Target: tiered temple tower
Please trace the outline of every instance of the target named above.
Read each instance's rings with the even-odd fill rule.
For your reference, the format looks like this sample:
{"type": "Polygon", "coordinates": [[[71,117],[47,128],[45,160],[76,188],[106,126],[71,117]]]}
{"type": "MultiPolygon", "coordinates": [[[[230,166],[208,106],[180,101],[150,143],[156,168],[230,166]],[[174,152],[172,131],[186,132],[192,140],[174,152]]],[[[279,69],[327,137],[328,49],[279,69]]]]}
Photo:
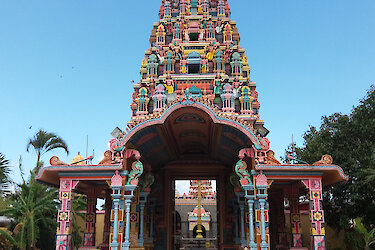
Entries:
{"type": "Polygon", "coordinates": [[[235,21],[230,19],[230,8],[227,0],[174,0],[170,1],[162,1],[159,13],[159,21],[155,23],[150,38],[150,47],[145,53],[140,71],[141,78],[140,82],[134,84],[133,102],[131,106],[133,114],[132,120],[128,124],[129,128],[140,122],[156,116],[162,111],[179,101],[186,99],[197,100],[219,111],[221,115],[233,119],[239,120],[251,129],[260,133],[264,136],[269,132],[263,127],[263,122],[259,117],[259,110],[260,106],[256,89],[256,83],[250,80],[250,69],[245,51],[240,45],[240,38],[235,21]]]}

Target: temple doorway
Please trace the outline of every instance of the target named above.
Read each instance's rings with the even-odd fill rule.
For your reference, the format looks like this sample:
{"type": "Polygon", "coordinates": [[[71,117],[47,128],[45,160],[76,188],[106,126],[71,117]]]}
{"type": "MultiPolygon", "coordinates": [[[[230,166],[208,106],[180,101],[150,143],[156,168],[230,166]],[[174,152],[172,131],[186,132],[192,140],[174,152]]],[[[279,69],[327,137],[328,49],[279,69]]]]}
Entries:
{"type": "Polygon", "coordinates": [[[176,179],[174,182],[174,190],[175,188],[173,219],[174,236],[173,238],[175,250],[190,249],[218,249],[218,232],[219,227],[218,216],[217,183],[216,179],[206,180],[182,180],[176,179]]]}

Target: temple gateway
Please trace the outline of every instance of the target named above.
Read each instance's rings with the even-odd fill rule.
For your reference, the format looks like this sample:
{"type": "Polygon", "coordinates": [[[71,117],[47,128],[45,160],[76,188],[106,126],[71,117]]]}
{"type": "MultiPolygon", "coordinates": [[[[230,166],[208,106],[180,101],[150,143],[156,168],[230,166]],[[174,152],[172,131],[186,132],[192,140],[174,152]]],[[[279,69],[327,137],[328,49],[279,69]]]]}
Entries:
{"type": "Polygon", "coordinates": [[[251,81],[248,57],[241,45],[236,22],[230,19],[230,9],[227,0],[163,0],[159,12],[159,21],[153,24],[150,40],[150,48],[146,50],[141,66],[139,82],[135,83],[131,106],[132,114],[129,121],[112,132],[113,137],[103,159],[96,165],[92,165],[90,160],[78,156],[68,165],[55,156],[50,159],[51,166],[43,167],[36,177],[37,181],[60,188],[60,203],[56,241],[56,250],[72,250],[72,205],[75,194],[83,194],[87,202],[84,235],[81,249],[109,249],[113,250],[142,249],[170,250],[175,249],[219,249],[223,250],[246,249],[326,249],[326,229],[322,204],[322,187],[348,180],[341,168],[332,164],[332,159],[328,154],[315,164],[281,164],[274,156],[260,112],[256,83],[251,81]],[[175,182],[181,180],[191,180],[191,194],[176,194],[175,182]],[[104,209],[98,212],[96,207],[98,199],[105,199],[104,209]],[[207,184],[216,183],[215,191],[207,192],[207,184]]]}

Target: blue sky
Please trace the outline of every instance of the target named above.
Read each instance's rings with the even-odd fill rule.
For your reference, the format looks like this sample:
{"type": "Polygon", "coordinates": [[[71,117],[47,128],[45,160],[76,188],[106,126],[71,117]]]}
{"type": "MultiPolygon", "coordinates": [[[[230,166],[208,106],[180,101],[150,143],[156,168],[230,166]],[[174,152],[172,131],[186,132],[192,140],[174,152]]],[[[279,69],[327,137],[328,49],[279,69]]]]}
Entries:
{"type": "MultiPolygon", "coordinates": [[[[67,141],[71,153],[68,157],[58,150],[51,154],[44,155],[43,159],[47,164],[52,154],[59,155],[61,160],[69,162],[78,151],[85,155],[86,135],[89,135],[89,153],[95,150],[95,164],[99,161],[107,147],[111,132],[116,125],[123,128],[130,117],[130,106],[132,91],[131,80],[139,81],[139,68],[145,51],[149,46],[148,41],[153,22],[158,21],[159,0],[126,1],[122,0],[32,0],[1,0],[0,5],[0,104],[2,116],[0,127],[0,151],[16,166],[22,154],[24,169],[31,169],[35,165],[36,155],[26,152],[27,139],[40,128],[56,133],[67,141]]],[[[301,144],[301,137],[310,125],[318,126],[322,115],[328,115],[336,112],[349,113],[353,106],[357,105],[375,79],[375,31],[375,0],[317,0],[313,1],[299,0],[229,0],[232,11],[232,19],[237,21],[241,38],[241,46],[245,48],[252,70],[251,79],[256,82],[261,104],[261,116],[270,132],[271,146],[278,156],[282,155],[293,134],[296,141],[301,144]]],[[[16,169],[13,175],[16,181],[21,180],[16,169]]]]}

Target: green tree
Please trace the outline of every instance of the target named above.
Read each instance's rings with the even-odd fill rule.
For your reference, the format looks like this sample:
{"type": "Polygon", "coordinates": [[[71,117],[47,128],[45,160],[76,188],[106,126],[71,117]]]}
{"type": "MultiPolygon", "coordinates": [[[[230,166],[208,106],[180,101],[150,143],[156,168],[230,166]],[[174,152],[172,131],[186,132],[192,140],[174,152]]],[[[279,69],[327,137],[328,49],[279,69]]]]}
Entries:
{"type": "Polygon", "coordinates": [[[54,149],[60,148],[64,149],[67,154],[69,153],[67,144],[66,144],[64,140],[57,136],[56,134],[47,132],[42,129],[38,131],[34,137],[29,139],[29,141],[27,145],[27,151],[29,152],[30,147],[33,147],[37,155],[37,159],[35,171],[33,172],[37,173],[39,171],[40,167],[40,162],[41,156],[45,153],[50,151],[54,149]]]}
{"type": "Polygon", "coordinates": [[[374,228],[370,231],[369,232],[363,223],[361,218],[357,218],[356,220],[355,218],[355,228],[363,237],[364,242],[365,240],[365,250],[369,250],[371,245],[375,244],[375,228],[374,228]]]}
{"type": "MultiPolygon", "coordinates": [[[[19,184],[19,188],[12,198],[9,207],[0,212],[1,215],[4,215],[14,219],[17,224],[21,225],[20,231],[15,238],[19,245],[20,249],[37,249],[37,242],[41,237],[41,232],[43,228],[56,228],[56,222],[57,202],[58,194],[56,189],[46,188],[45,186],[38,184],[33,180],[34,177],[32,173],[30,179],[27,183],[19,184]]],[[[43,240],[47,235],[43,235],[43,240]]]]}
{"type": "Polygon", "coordinates": [[[1,152],[0,155],[0,189],[2,193],[4,189],[8,188],[11,181],[9,175],[11,170],[10,169],[9,162],[1,152]]]}
{"type": "Polygon", "coordinates": [[[334,158],[334,163],[343,168],[345,174],[349,175],[349,181],[340,185],[336,185],[325,188],[323,205],[325,210],[327,223],[331,226],[338,230],[344,229],[347,230],[347,243],[350,243],[353,249],[364,249],[357,237],[352,236],[357,233],[350,229],[350,220],[362,216],[367,225],[375,224],[375,196],[374,189],[370,182],[375,179],[368,173],[374,173],[375,167],[375,87],[371,86],[366,95],[360,102],[360,104],[352,110],[351,114],[347,115],[336,113],[330,116],[323,116],[320,128],[312,127],[304,134],[304,146],[295,149],[298,158],[308,162],[312,163],[320,159],[323,154],[329,154],[334,158]]]}

